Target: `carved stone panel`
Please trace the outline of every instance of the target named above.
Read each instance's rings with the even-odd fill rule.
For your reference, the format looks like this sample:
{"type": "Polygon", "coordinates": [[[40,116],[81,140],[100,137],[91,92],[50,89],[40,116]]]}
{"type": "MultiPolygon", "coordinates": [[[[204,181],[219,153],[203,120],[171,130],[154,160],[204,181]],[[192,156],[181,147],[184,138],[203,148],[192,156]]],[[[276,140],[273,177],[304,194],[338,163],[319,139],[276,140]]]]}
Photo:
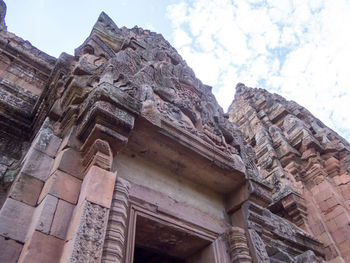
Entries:
{"type": "Polygon", "coordinates": [[[250,239],[252,246],[252,250],[254,251],[253,256],[253,262],[256,263],[270,263],[268,255],[266,251],[265,245],[263,241],[257,232],[253,229],[249,229],[248,231],[250,239]]]}
{"type": "Polygon", "coordinates": [[[79,225],[76,230],[74,238],[73,237],[72,251],[68,258],[67,262],[75,263],[80,262],[99,263],[101,262],[103,247],[104,240],[108,219],[108,209],[93,203],[85,201],[82,207],[81,215],[79,225]]]}

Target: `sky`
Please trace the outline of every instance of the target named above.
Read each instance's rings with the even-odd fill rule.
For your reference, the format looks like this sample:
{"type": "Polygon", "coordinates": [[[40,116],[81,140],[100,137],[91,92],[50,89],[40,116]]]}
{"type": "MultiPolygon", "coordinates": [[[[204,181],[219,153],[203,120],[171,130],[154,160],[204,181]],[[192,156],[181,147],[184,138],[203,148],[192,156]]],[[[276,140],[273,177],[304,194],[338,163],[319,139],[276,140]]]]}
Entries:
{"type": "Polygon", "coordinates": [[[202,82],[213,87],[213,91],[220,105],[226,110],[234,98],[236,83],[241,82],[251,87],[264,88],[271,92],[277,93],[289,100],[293,100],[306,108],[328,126],[350,141],[350,0],[200,0],[196,1],[172,0],[45,0],[5,0],[7,7],[6,23],[8,30],[29,41],[36,47],[57,58],[63,51],[74,55],[74,48],[78,47],[88,36],[99,14],[104,11],[120,26],[132,27],[136,25],[162,34],[178,51],[202,82]]]}

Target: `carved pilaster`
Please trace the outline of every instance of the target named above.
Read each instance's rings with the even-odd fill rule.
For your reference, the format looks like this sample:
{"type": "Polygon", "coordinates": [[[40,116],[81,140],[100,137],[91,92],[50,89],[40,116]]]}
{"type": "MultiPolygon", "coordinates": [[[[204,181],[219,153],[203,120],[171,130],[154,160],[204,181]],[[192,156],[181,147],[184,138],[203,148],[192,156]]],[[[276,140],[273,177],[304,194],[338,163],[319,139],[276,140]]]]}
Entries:
{"type": "Polygon", "coordinates": [[[125,253],[127,224],[128,211],[129,203],[129,190],[130,186],[129,182],[121,178],[117,178],[117,181],[114,190],[113,198],[109,216],[108,223],[103,251],[102,263],[111,262],[118,263],[123,262],[125,253]]]}
{"type": "Polygon", "coordinates": [[[249,250],[245,233],[244,229],[243,229],[239,227],[232,227],[227,233],[227,239],[229,247],[229,251],[232,263],[248,263],[252,262],[249,252],[249,250]]]}
{"type": "Polygon", "coordinates": [[[83,205],[82,210],[81,220],[77,231],[73,240],[72,251],[69,258],[66,262],[80,262],[99,263],[101,262],[102,254],[103,243],[108,220],[108,209],[99,205],[86,201],[83,205]]]}
{"type": "Polygon", "coordinates": [[[253,229],[249,229],[248,231],[250,240],[251,241],[253,254],[254,263],[266,263],[270,262],[266,249],[265,245],[263,241],[257,232],[253,229]]]}

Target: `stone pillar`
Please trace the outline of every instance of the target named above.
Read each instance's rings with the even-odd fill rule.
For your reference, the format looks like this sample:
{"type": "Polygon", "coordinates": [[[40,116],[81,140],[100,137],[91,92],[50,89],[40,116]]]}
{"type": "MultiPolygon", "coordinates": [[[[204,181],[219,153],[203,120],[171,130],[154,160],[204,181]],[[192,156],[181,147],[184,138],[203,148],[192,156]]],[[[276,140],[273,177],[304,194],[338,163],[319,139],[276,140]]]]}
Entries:
{"type": "Polygon", "coordinates": [[[231,258],[231,262],[234,263],[251,263],[252,261],[249,252],[249,248],[247,242],[247,240],[244,229],[239,227],[233,227],[228,230],[227,235],[226,233],[229,249],[229,253],[231,258]]]}
{"type": "Polygon", "coordinates": [[[116,176],[116,174],[105,170],[95,165],[90,167],[83,181],[81,189],[78,203],[75,209],[67,236],[64,251],[60,262],[64,263],[69,262],[101,262],[103,247],[108,220],[109,212],[111,204],[116,176]]]}
{"type": "Polygon", "coordinates": [[[129,193],[130,183],[122,178],[117,178],[117,181],[115,185],[112,203],[109,216],[108,223],[102,257],[102,263],[113,262],[115,263],[124,262],[126,243],[127,221],[128,216],[129,198],[129,193]]]}
{"type": "MultiPolygon", "coordinates": [[[[129,132],[133,129],[134,115],[125,110],[117,103],[105,102],[100,98],[113,97],[113,92],[105,89],[114,87],[104,83],[98,86],[90,93],[86,103],[82,105],[82,111],[81,122],[77,127],[74,139],[83,143],[79,149],[81,156],[82,176],[83,180],[77,205],[74,211],[67,236],[63,253],[60,262],[122,262],[124,253],[124,243],[126,230],[129,183],[119,178],[116,185],[116,172],[111,172],[113,158],[127,144],[129,132]]],[[[61,123],[61,129],[68,130],[71,117],[67,116],[67,122],[64,117],[61,123]]]]}

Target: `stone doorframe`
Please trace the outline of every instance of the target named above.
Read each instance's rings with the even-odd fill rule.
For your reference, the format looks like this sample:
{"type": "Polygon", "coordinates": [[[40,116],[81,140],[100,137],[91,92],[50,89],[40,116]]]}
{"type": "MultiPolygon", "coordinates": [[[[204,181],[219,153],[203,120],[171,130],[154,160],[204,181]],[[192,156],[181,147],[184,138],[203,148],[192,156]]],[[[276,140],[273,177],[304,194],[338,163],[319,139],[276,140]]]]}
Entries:
{"type": "MultiPolygon", "coordinates": [[[[227,248],[225,244],[225,239],[217,234],[207,230],[201,228],[188,222],[163,214],[158,213],[157,211],[153,211],[145,209],[143,203],[143,207],[135,201],[131,201],[129,213],[128,231],[128,235],[126,247],[125,263],[132,263],[133,261],[135,244],[136,227],[136,223],[137,217],[145,217],[153,221],[158,222],[167,226],[172,227],[195,236],[200,239],[207,240],[209,245],[206,248],[202,249],[204,251],[205,257],[210,257],[209,261],[205,260],[204,262],[202,257],[199,262],[207,263],[229,263],[227,255],[227,248]]],[[[191,263],[193,263],[198,261],[190,261],[191,263]]]]}

